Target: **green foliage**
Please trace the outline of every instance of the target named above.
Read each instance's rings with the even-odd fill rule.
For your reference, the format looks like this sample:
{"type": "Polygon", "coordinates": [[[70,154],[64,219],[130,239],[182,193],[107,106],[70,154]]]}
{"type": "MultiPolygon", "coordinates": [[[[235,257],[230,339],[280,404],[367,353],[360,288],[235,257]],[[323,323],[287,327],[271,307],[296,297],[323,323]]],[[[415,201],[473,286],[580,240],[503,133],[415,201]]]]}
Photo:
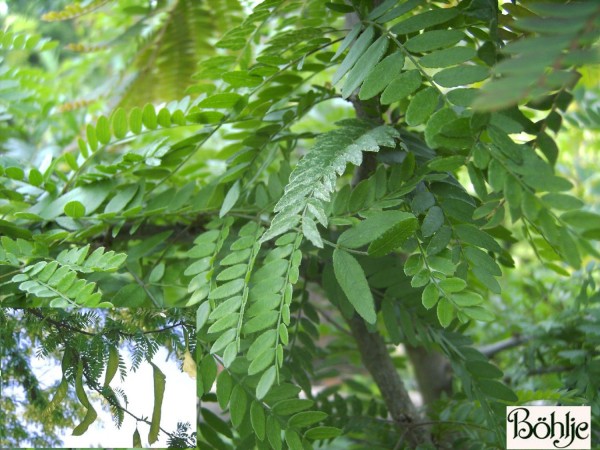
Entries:
{"type": "MultiPolygon", "coordinates": [[[[75,4],[45,15],[44,20],[86,20],[90,30],[78,32],[79,41],[100,40],[114,49],[105,68],[76,52],[36,76],[60,81],[69,67],[76,67],[81,81],[91,75],[116,89],[104,92],[113,110],[99,103],[78,113],[66,107],[45,119],[44,113],[73,94],[63,88],[56,93],[27,88],[28,75],[16,79],[21,97],[1,97],[0,143],[12,151],[0,157],[1,194],[0,305],[12,307],[50,306],[187,307],[193,310],[198,336],[199,443],[210,448],[311,448],[323,441],[358,447],[366,437],[382,448],[401,448],[405,433],[387,418],[395,400],[376,393],[371,382],[344,369],[344,364],[357,365],[360,333],[346,329],[357,321],[381,341],[442,354],[451,369],[453,396],[429,405],[433,441],[449,448],[503,445],[503,406],[530,400],[536,387],[514,383],[474,345],[489,338],[484,329],[502,323],[505,338],[514,329],[502,307],[510,275],[523,268],[524,255],[533,252],[539,266],[559,276],[576,274],[598,253],[600,215],[579,198],[579,174],[566,174],[563,120],[598,128],[598,110],[575,87],[579,74],[597,62],[598,6],[592,2],[513,5],[480,1],[447,3],[434,1],[335,2],[267,0],[251,8],[239,2],[168,0],[143,5],[131,2],[75,4]],[[30,110],[16,107],[19,99],[30,99],[30,110]]],[[[164,386],[155,366],[154,404],[149,441],[156,440],[164,386]]],[[[35,38],[2,37],[3,50],[45,51],[35,38]]],[[[137,334],[134,369],[157,350],[153,342],[137,334]]],[[[119,356],[110,344],[104,347],[109,372],[102,385],[109,390],[119,356]]],[[[597,406],[596,396],[572,388],[547,396],[549,402],[585,396],[597,406]]],[[[27,61],[8,58],[6,73],[18,75],[27,61]]],[[[170,436],[173,443],[186,443],[187,427],[170,436]]],[[[84,430],[93,415],[82,396],[87,413],[78,431],[84,430]]],[[[406,358],[392,362],[405,375],[406,358]]]]}

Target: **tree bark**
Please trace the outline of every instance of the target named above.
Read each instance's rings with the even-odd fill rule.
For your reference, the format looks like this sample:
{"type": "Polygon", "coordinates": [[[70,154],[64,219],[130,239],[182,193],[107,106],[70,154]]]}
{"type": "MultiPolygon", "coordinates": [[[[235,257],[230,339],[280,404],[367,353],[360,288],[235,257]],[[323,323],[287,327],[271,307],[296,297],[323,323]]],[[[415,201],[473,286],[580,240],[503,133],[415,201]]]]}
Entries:
{"type": "Polygon", "coordinates": [[[402,432],[405,440],[409,443],[410,448],[415,448],[420,444],[431,443],[429,430],[424,426],[416,426],[421,422],[421,418],[406,389],[394,365],[382,336],[376,332],[370,332],[367,328],[364,320],[355,314],[353,318],[348,321],[353,336],[357,344],[363,363],[372,376],[380,391],[392,418],[402,432]]]}

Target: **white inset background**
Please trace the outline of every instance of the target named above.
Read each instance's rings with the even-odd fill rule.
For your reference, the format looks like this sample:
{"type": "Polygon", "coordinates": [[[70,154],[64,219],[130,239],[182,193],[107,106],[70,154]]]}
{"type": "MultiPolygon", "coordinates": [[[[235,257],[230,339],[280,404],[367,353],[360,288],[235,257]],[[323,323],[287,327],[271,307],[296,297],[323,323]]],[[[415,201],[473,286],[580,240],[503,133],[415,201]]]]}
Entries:
{"type": "MultiPolygon", "coordinates": [[[[161,427],[172,434],[176,431],[178,422],[190,422],[189,434],[196,430],[196,380],[180,370],[180,362],[174,360],[173,356],[167,360],[167,350],[161,347],[152,361],[165,374],[166,380],[161,419],[161,427]]],[[[99,394],[90,391],[84,383],[88,397],[98,414],[98,418],[82,436],[71,436],[71,430],[67,430],[60,436],[63,440],[63,447],[83,448],[98,447],[111,447],[132,448],[133,436],[136,426],[136,420],[124,412],[124,420],[120,430],[116,427],[109,411],[103,411],[99,394]]],[[[128,410],[138,417],[145,416],[150,422],[154,403],[153,384],[153,370],[151,365],[144,361],[136,372],[129,371],[125,381],[121,381],[118,371],[111,383],[112,388],[121,388],[128,397],[128,410]]],[[[61,376],[60,366],[47,366],[47,360],[32,358],[31,364],[34,371],[43,388],[57,382],[61,376]]],[[[148,448],[148,434],[150,425],[140,421],[138,428],[143,446],[148,448]]],[[[166,448],[168,436],[161,431],[157,442],[153,443],[152,448],[166,448]]],[[[121,347],[119,351],[129,369],[131,365],[128,352],[121,347]]],[[[74,388],[69,386],[71,394],[74,388]]]]}

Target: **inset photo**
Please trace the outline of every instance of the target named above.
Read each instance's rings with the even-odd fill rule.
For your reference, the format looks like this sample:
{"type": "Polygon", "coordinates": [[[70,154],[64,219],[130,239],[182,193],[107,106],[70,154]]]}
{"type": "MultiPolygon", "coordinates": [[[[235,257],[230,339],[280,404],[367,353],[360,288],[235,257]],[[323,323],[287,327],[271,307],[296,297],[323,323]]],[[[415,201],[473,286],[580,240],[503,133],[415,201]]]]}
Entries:
{"type": "Polygon", "coordinates": [[[196,446],[196,367],[195,356],[196,338],[194,321],[187,309],[123,309],[69,310],[50,308],[13,309],[4,307],[0,311],[0,448],[91,448],[95,447],[128,448],[191,448],[196,446]]]}

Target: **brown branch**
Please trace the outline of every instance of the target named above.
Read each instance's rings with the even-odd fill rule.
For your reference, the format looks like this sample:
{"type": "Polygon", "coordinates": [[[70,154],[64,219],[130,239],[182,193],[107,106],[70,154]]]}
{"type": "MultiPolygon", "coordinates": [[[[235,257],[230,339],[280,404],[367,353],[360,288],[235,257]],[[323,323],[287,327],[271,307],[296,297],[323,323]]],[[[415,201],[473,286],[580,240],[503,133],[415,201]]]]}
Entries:
{"type": "Polygon", "coordinates": [[[514,348],[530,341],[532,338],[528,336],[515,335],[509,338],[490,344],[484,346],[479,348],[479,351],[487,357],[490,358],[494,357],[496,354],[508,349],[514,348]]]}

